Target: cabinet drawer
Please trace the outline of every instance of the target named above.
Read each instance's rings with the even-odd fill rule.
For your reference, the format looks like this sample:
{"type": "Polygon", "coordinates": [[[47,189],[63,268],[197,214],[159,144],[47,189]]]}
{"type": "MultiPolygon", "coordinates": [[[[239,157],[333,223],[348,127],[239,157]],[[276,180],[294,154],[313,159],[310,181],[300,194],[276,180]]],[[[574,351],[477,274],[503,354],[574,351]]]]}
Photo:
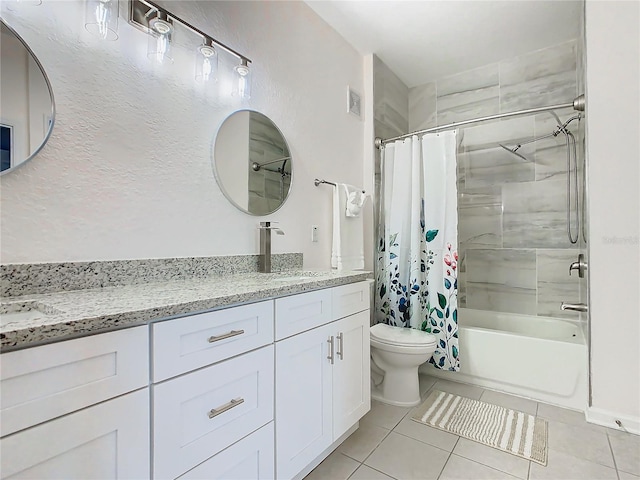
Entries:
{"type": "Polygon", "coordinates": [[[0,358],[0,375],[1,435],[3,436],[122,394],[147,385],[149,376],[148,343],[148,326],[142,326],[2,354],[0,358]]]}
{"type": "Polygon", "coordinates": [[[266,301],[177,319],[153,324],[153,381],[157,382],[237,355],[273,342],[273,301],[266,301]]]}
{"type": "Polygon", "coordinates": [[[4,438],[0,442],[2,453],[0,470],[2,478],[21,479],[132,479],[150,478],[149,424],[149,389],[143,389],[85,409],[4,438]]]}
{"type": "Polygon", "coordinates": [[[273,421],[198,466],[180,477],[180,480],[200,480],[204,479],[215,480],[243,479],[250,480],[270,480],[275,478],[274,445],[274,430],[273,421]]]}
{"type": "Polygon", "coordinates": [[[154,424],[154,478],[174,478],[184,473],[273,419],[274,399],[274,346],[270,345],[263,348],[165,382],[153,387],[154,424]]]}
{"type": "Polygon", "coordinates": [[[370,282],[366,281],[339,286],[332,289],[332,319],[338,319],[366,310],[370,308],[370,282]]]}
{"type": "Polygon", "coordinates": [[[275,299],[276,320],[277,319],[275,328],[276,340],[280,340],[290,336],[327,323],[332,320],[331,293],[331,289],[325,289],[316,291],[275,299]]]}

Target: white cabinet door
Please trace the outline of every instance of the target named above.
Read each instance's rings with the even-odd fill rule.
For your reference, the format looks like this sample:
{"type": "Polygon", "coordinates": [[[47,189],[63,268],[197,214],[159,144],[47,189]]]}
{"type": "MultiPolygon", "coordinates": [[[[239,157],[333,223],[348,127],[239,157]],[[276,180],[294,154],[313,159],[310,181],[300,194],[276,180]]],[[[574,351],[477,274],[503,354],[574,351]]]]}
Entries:
{"type": "Polygon", "coordinates": [[[95,479],[144,479],[150,476],[149,427],[149,393],[147,388],[128,394],[6,437],[0,440],[2,455],[0,471],[3,479],[76,479],[80,480],[95,479]]]}
{"type": "Polygon", "coordinates": [[[331,324],[336,340],[336,358],[333,370],[333,439],[336,440],[359,420],[370,408],[370,355],[369,326],[369,310],[350,316],[331,324]]]}
{"type": "Polygon", "coordinates": [[[276,343],[276,473],[278,479],[289,479],[293,477],[310,463],[333,442],[332,421],[332,361],[327,358],[333,350],[328,341],[335,329],[334,324],[329,324],[276,343]]]}
{"type": "Polygon", "coordinates": [[[179,480],[271,480],[275,478],[274,469],[274,425],[273,421],[204,462],[180,477],[179,480]]]}

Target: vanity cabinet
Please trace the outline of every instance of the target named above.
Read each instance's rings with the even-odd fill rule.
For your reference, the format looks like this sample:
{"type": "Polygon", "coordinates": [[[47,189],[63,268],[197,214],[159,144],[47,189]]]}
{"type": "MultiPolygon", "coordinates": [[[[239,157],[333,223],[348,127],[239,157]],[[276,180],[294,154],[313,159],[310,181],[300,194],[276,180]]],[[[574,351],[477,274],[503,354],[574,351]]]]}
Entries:
{"type": "Polygon", "coordinates": [[[0,447],[2,453],[0,473],[3,478],[66,478],[71,479],[102,478],[148,478],[150,472],[148,366],[148,327],[143,326],[1,354],[1,388],[2,436],[0,447]]]}
{"type": "Polygon", "coordinates": [[[0,385],[1,405],[1,478],[76,479],[96,478],[167,479],[288,479],[298,476],[323,459],[370,408],[369,367],[369,281],[325,289],[156,322],[145,325],[2,354],[0,385]]]}
{"type": "MultiPolygon", "coordinates": [[[[276,470],[278,479],[292,479],[321,455],[364,415],[370,409],[369,304],[369,282],[361,283],[332,289],[332,314],[330,322],[276,342],[276,470]],[[335,318],[339,315],[348,315],[343,318],[335,318]]],[[[276,299],[276,322],[281,317],[276,299]]],[[[305,293],[296,300],[302,304],[305,293]]],[[[315,301],[314,297],[308,297],[311,302],[315,301]]],[[[292,318],[288,323],[295,323],[292,318]]]]}

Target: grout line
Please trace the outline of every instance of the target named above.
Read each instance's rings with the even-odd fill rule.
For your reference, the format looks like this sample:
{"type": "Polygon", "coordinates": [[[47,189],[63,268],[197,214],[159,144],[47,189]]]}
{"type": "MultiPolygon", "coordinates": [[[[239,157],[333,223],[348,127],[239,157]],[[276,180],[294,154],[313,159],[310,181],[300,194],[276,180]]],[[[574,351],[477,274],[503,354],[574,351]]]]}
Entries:
{"type": "MultiPolygon", "coordinates": [[[[394,431],[395,434],[403,436],[410,439],[440,450],[448,453],[452,453],[453,449],[457,443],[460,437],[458,437],[458,439],[454,445],[451,451],[449,451],[439,446],[437,446],[419,439],[410,436],[400,432],[396,432],[394,431]]],[[[433,427],[428,426],[432,429],[433,427]]],[[[450,433],[452,432],[448,432],[446,433],[450,433]]]]}
{"type": "Polygon", "coordinates": [[[442,474],[453,454],[453,452],[455,449],[461,437],[459,435],[458,438],[447,458],[447,459],[444,463],[440,472],[437,477],[438,480],[439,480],[442,475],[442,474]]]}
{"type": "Polygon", "coordinates": [[[618,469],[617,464],[609,436],[606,432],[605,434],[610,450],[614,465],[614,466],[618,479],[620,479],[620,477],[618,469]]]}
{"type": "MultiPolygon", "coordinates": [[[[388,430],[386,434],[385,435],[371,452],[366,456],[362,462],[362,464],[366,464],[365,463],[368,459],[380,446],[383,442],[389,435],[392,431],[393,430],[388,430]]],[[[381,427],[379,428],[384,428],[382,427],[381,427]]]]}
{"type": "Polygon", "coordinates": [[[371,469],[383,474],[395,480],[397,480],[397,478],[392,476],[385,472],[381,470],[375,469],[377,468],[372,467],[369,465],[364,465],[371,469]]]}

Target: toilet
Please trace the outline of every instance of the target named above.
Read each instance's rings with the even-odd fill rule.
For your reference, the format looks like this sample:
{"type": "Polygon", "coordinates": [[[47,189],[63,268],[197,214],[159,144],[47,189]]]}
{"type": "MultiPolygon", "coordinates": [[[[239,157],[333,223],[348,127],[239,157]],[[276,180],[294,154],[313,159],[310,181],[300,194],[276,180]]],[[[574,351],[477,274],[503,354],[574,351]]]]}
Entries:
{"type": "Polygon", "coordinates": [[[418,367],[430,359],[436,347],[436,337],[429,333],[415,329],[392,326],[380,323],[370,327],[370,345],[372,376],[372,398],[381,402],[393,405],[407,407],[418,405],[421,401],[420,396],[418,376],[418,367]]]}

